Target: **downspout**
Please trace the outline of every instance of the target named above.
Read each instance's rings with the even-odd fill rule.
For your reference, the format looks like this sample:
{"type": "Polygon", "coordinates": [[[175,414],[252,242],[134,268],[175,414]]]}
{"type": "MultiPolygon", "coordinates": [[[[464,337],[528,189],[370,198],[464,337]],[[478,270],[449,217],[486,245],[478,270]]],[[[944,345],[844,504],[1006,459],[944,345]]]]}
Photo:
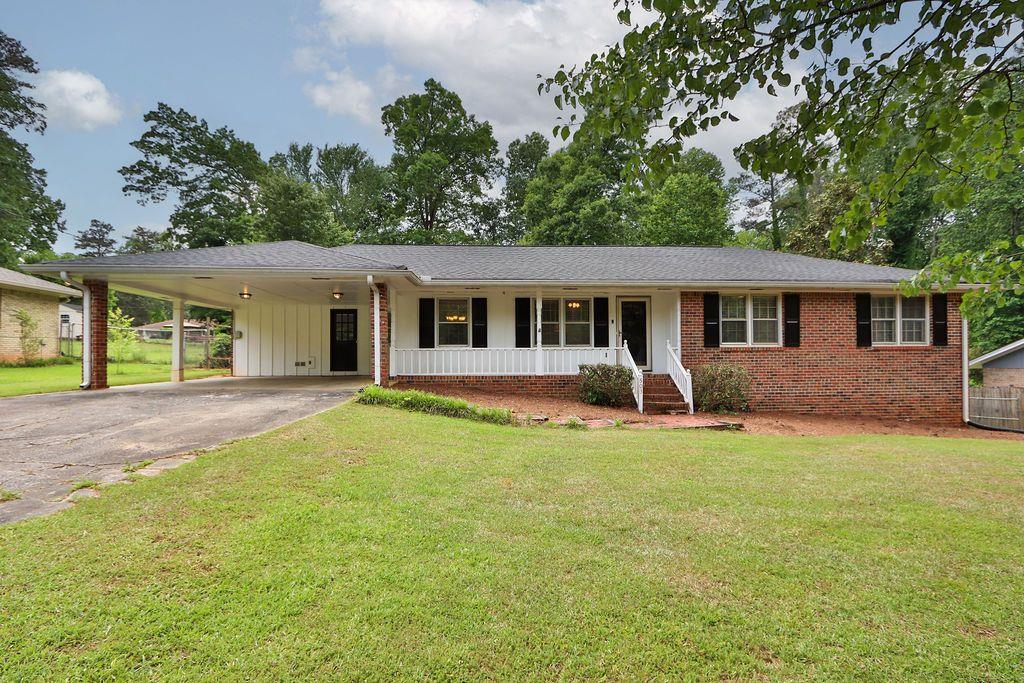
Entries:
{"type": "Polygon", "coordinates": [[[969,382],[968,337],[969,332],[968,327],[968,321],[965,316],[961,316],[962,333],[961,338],[962,374],[962,416],[964,423],[970,424],[969,397],[969,382]]]}
{"type": "Polygon", "coordinates": [[[79,385],[81,389],[88,389],[91,385],[91,291],[85,284],[71,279],[65,271],[60,271],[60,278],[83,293],[83,335],[82,358],[82,381],[79,385]]]}
{"type": "Polygon", "coordinates": [[[373,292],[373,309],[374,313],[373,318],[375,327],[374,334],[374,383],[379,386],[382,382],[381,373],[381,349],[380,302],[380,291],[377,285],[374,281],[372,275],[367,275],[367,282],[373,292]]]}

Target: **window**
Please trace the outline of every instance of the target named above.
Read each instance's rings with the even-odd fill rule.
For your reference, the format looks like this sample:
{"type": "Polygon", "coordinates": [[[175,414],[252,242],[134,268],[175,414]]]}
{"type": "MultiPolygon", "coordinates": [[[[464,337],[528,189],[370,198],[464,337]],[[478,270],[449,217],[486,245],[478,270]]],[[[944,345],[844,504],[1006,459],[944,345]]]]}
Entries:
{"type": "Polygon", "coordinates": [[[560,301],[557,299],[544,299],[542,302],[541,315],[541,340],[542,346],[560,346],[560,320],[559,313],[560,301]]]}
{"type": "Polygon", "coordinates": [[[467,346],[469,342],[469,303],[467,299],[437,299],[438,321],[438,346],[467,346]]]}
{"type": "Polygon", "coordinates": [[[66,324],[70,322],[70,314],[60,314],[60,322],[66,324]]]}
{"type": "Polygon", "coordinates": [[[731,344],[747,344],[746,296],[740,295],[722,295],[721,300],[721,327],[722,343],[731,344]]]}
{"type": "Polygon", "coordinates": [[[564,299],[564,346],[591,346],[591,303],[589,299],[564,299]]]}
{"type": "Polygon", "coordinates": [[[880,345],[913,344],[923,345],[927,343],[927,303],[925,297],[900,297],[893,295],[886,296],[873,296],[871,302],[871,318],[872,344],[880,345]]]}
{"type": "Polygon", "coordinates": [[[721,342],[725,345],[780,345],[780,317],[779,304],[780,300],[778,295],[746,294],[730,294],[720,296],[721,317],[721,342]]]}
{"type": "Polygon", "coordinates": [[[903,298],[901,308],[901,341],[905,344],[925,344],[927,340],[926,332],[927,308],[924,296],[909,298],[903,298]]]}
{"type": "Polygon", "coordinates": [[[753,295],[751,299],[753,330],[753,344],[779,344],[779,323],[778,296],[753,295]]]}

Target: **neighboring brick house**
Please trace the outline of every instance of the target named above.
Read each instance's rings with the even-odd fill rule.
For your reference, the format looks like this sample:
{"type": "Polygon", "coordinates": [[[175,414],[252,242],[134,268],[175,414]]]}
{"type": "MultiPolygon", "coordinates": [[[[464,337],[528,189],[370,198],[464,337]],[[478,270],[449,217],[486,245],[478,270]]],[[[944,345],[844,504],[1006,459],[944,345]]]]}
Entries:
{"type": "Polygon", "coordinates": [[[174,300],[233,310],[235,336],[233,373],[240,376],[369,375],[377,382],[429,387],[441,384],[552,396],[573,396],[581,363],[613,363],[628,366],[634,378],[634,395],[646,411],[688,406],[692,368],[723,361],[746,367],[752,378],[752,409],[942,420],[961,420],[966,383],[965,330],[959,311],[962,290],[904,298],[896,287],[914,271],[731,247],[531,247],[354,245],[326,249],[295,241],[55,262],[33,266],[37,272],[65,271],[90,285],[96,308],[106,299],[105,286],[174,300]]]}
{"type": "Polygon", "coordinates": [[[37,328],[34,337],[39,343],[38,358],[51,358],[59,355],[59,339],[60,321],[57,308],[60,302],[81,294],[73,289],[8,269],[0,268],[0,362],[19,362],[23,359],[22,338],[22,327],[17,315],[18,310],[24,310],[34,321],[37,328]]]}
{"type": "Polygon", "coordinates": [[[1020,339],[975,359],[970,362],[970,368],[983,368],[983,383],[985,387],[1017,387],[1024,388],[1024,339],[1020,339]]]}

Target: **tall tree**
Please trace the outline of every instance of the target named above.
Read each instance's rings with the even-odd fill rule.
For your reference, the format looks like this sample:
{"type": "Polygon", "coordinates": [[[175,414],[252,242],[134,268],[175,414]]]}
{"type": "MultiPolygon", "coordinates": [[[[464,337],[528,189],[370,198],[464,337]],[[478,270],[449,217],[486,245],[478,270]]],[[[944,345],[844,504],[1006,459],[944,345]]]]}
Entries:
{"type": "Polygon", "coordinates": [[[506,150],[505,183],[502,191],[500,217],[494,224],[495,228],[487,241],[500,244],[515,244],[522,240],[525,235],[527,227],[523,206],[526,196],[527,184],[536,174],[539,165],[549,154],[549,142],[546,137],[536,131],[526,136],[512,141],[506,150]]]}
{"type": "MultiPolygon", "coordinates": [[[[767,133],[739,146],[736,156],[744,168],[762,177],[782,172],[805,184],[826,164],[847,171],[857,168],[865,156],[905,130],[915,133],[890,170],[859,186],[850,206],[833,228],[833,239],[863,240],[886,224],[887,214],[915,176],[933,179],[944,186],[982,167],[994,174],[1011,166],[1024,149],[1024,106],[1019,85],[1024,37],[1018,0],[851,2],[806,2],[799,0],[652,2],[623,2],[618,18],[629,27],[621,41],[578,67],[561,70],[540,85],[557,91],[556,105],[588,112],[577,135],[602,137],[616,131],[634,146],[633,170],[648,169],[654,175],[667,173],[687,138],[738,117],[730,110],[738,97],[754,83],[772,97],[786,90],[804,97],[791,121],[778,123],[767,133]],[[649,137],[652,127],[666,122],[669,134],[649,137]],[[638,6],[653,11],[653,16],[633,17],[638,6]]],[[[1010,288],[1024,283],[1024,244],[985,260],[964,261],[947,270],[948,280],[979,275],[1010,288]]],[[[971,186],[960,180],[935,195],[944,210],[960,208],[971,198],[971,186]]],[[[571,116],[556,132],[567,138],[576,120],[571,116]]]]}
{"type": "Polygon", "coordinates": [[[424,83],[424,92],[403,96],[381,110],[385,133],[393,139],[394,147],[391,164],[396,183],[398,204],[405,218],[404,240],[413,243],[436,243],[458,241],[465,238],[464,225],[477,222],[474,215],[482,206],[484,196],[499,170],[498,147],[489,123],[479,121],[465,110],[459,97],[431,78],[424,83]]]}
{"type": "Polygon", "coordinates": [[[168,233],[148,229],[142,226],[136,226],[129,235],[125,237],[121,246],[117,251],[124,254],[142,254],[168,250],[170,246],[168,233]]]}
{"type": "Polygon", "coordinates": [[[268,172],[261,180],[259,198],[260,212],[255,224],[255,236],[261,241],[297,240],[324,246],[332,246],[351,241],[350,236],[343,234],[333,217],[327,199],[314,185],[278,171],[268,172]]]}
{"type": "Polygon", "coordinates": [[[883,238],[876,236],[858,245],[834,244],[829,237],[837,222],[848,209],[855,197],[859,187],[858,183],[850,177],[838,176],[825,181],[818,192],[810,197],[807,217],[787,233],[785,250],[809,256],[879,264],[885,264],[891,244],[883,238]]]}
{"type": "Polygon", "coordinates": [[[258,181],[268,168],[252,144],[239,138],[227,127],[211,130],[207,122],[182,109],[174,109],[160,102],[157,107],[143,117],[149,128],[132,146],[141,153],[142,159],[119,170],[125,182],[123,193],[137,195],[141,204],[164,201],[172,194],[176,195],[177,203],[170,217],[170,233],[178,241],[189,247],[217,246],[244,242],[250,238],[257,211],[258,181]]]}
{"type": "Polygon", "coordinates": [[[88,227],[78,232],[75,237],[74,246],[82,255],[90,257],[100,257],[112,254],[115,250],[116,240],[113,234],[114,229],[111,224],[94,218],[88,227]]]}
{"type": "Polygon", "coordinates": [[[34,166],[34,160],[26,145],[14,139],[10,133],[18,129],[42,134],[45,130],[44,106],[30,95],[32,85],[25,77],[38,73],[36,62],[27,54],[19,41],[0,31],[0,266],[11,268],[16,267],[25,252],[48,250],[60,232],[64,230],[63,203],[46,195],[46,172],[34,166]]]}
{"type": "Polygon", "coordinates": [[[689,245],[720,246],[730,241],[732,232],[728,224],[728,195],[722,183],[702,173],[680,171],[671,175],[657,188],[646,195],[641,203],[638,214],[638,243],[648,245],[689,245]]]}
{"type": "Polygon", "coordinates": [[[622,190],[621,173],[624,156],[620,145],[614,139],[606,139],[596,143],[573,143],[540,162],[533,178],[527,183],[523,211],[528,228],[522,242],[530,244],[565,245],[620,244],[629,240],[633,230],[634,203],[622,190]]]}
{"type": "Polygon", "coordinates": [[[750,230],[755,230],[766,235],[772,250],[783,250],[785,239],[783,223],[782,197],[793,186],[784,176],[777,174],[769,174],[767,180],[748,173],[742,173],[731,181],[747,212],[740,221],[740,228],[750,230]]]}

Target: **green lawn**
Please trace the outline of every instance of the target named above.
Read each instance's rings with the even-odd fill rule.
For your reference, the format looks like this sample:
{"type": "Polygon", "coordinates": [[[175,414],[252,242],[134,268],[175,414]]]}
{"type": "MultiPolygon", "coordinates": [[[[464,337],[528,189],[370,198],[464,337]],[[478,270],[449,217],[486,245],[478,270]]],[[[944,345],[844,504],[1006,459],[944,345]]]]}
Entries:
{"type": "Polygon", "coordinates": [[[225,446],[155,478],[107,488],[101,497],[56,515],[0,529],[0,679],[165,678],[296,679],[486,678],[996,680],[1024,678],[1024,450],[1019,442],[899,437],[800,438],[704,432],[514,428],[349,404],[264,435],[225,446]]]}
{"type": "MultiPolygon", "coordinates": [[[[122,360],[131,362],[169,363],[171,356],[171,344],[169,339],[160,341],[139,341],[122,360]]],[[[186,364],[197,365],[205,360],[205,349],[203,344],[195,342],[186,342],[185,347],[186,364]]],[[[61,347],[61,352],[66,355],[81,357],[82,351],[82,341],[66,340],[61,347]]]]}
{"type": "MultiPolygon", "coordinates": [[[[81,362],[68,365],[58,365],[35,367],[0,367],[0,397],[75,390],[81,382],[81,362]]],[[[111,386],[170,381],[170,367],[169,363],[124,363],[119,366],[111,362],[108,367],[108,382],[111,386]]],[[[228,369],[186,369],[186,378],[191,379],[230,373],[228,369]]]]}

